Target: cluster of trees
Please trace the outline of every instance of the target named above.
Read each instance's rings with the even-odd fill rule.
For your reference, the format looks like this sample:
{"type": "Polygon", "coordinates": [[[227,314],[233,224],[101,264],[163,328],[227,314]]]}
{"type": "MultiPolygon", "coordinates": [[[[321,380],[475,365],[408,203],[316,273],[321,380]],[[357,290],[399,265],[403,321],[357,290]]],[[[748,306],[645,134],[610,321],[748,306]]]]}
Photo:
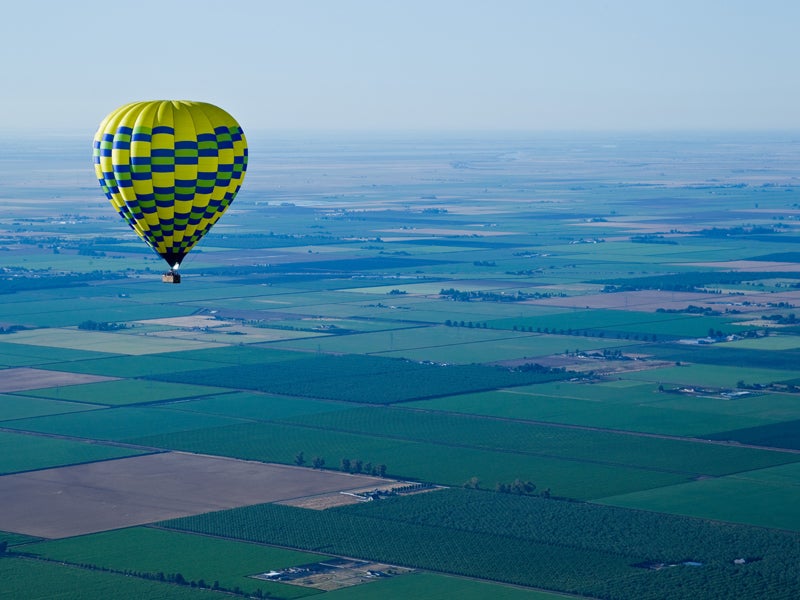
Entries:
{"type": "Polygon", "coordinates": [[[0,335],[5,334],[9,334],[26,329],[26,327],[19,325],[11,325],[7,326],[0,326],[0,335]]]}
{"type": "Polygon", "coordinates": [[[129,328],[128,325],[123,323],[102,322],[98,322],[91,320],[87,320],[82,322],[78,325],[78,329],[96,331],[115,331],[129,328]]]}
{"type": "MultiPolygon", "coordinates": [[[[539,293],[541,292],[529,293],[518,291],[511,293],[503,293],[467,290],[460,290],[453,288],[443,289],[439,291],[439,295],[455,301],[468,302],[473,300],[499,302],[514,302],[532,299],[538,299],[552,297],[552,293],[539,293]]],[[[493,265],[481,265],[484,266],[495,266],[493,265]]]]}
{"type": "MultiPolygon", "coordinates": [[[[339,467],[341,471],[354,474],[364,474],[385,477],[387,472],[387,466],[384,464],[375,464],[358,459],[342,458],[339,467]]],[[[311,460],[310,467],[317,469],[322,469],[326,466],[324,457],[315,456],[311,460]]],[[[302,466],[306,464],[307,460],[303,451],[300,451],[295,454],[294,461],[295,465],[302,466]]]]}
{"type": "Polygon", "coordinates": [[[382,477],[386,477],[387,467],[385,464],[374,464],[370,462],[365,463],[359,459],[352,460],[348,458],[342,458],[340,464],[340,470],[344,472],[359,474],[367,474],[382,477]]]}
{"type": "Polygon", "coordinates": [[[634,243],[659,244],[676,245],[679,243],[676,240],[664,238],[664,235],[650,234],[646,234],[642,235],[637,235],[631,236],[630,241],[634,243]]]}
{"type": "Polygon", "coordinates": [[[487,330],[488,326],[486,322],[477,322],[469,321],[465,322],[464,320],[458,321],[447,319],[444,324],[449,327],[458,327],[479,328],[483,328],[487,330]]]}
{"type": "Polygon", "coordinates": [[[666,309],[662,307],[656,309],[656,313],[677,314],[693,314],[709,316],[715,316],[723,314],[709,307],[702,307],[690,304],[686,307],[681,309],[666,309]]]}

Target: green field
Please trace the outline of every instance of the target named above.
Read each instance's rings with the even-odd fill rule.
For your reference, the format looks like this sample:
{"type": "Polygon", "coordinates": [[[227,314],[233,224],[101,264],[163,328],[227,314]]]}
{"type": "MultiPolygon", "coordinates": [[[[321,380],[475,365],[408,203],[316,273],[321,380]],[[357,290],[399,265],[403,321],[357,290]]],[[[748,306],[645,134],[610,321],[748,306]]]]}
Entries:
{"type": "Polygon", "coordinates": [[[98,571],[32,559],[2,557],[0,561],[0,578],[3,582],[3,590],[0,590],[0,596],[10,600],[20,598],[27,600],[85,600],[89,598],[113,598],[117,600],[194,600],[214,598],[225,599],[227,596],[189,587],[139,579],[121,574],[98,571]]]}
{"type": "Polygon", "coordinates": [[[386,404],[455,393],[527,385],[536,382],[558,380],[568,376],[561,371],[518,370],[478,365],[442,365],[359,355],[324,355],[316,354],[305,359],[260,365],[257,369],[247,365],[187,372],[161,373],[152,377],[160,380],[255,390],[277,394],[375,404],[386,404]]]}
{"type": "Polygon", "coordinates": [[[140,380],[115,380],[95,383],[40,389],[30,392],[18,392],[19,395],[30,396],[113,406],[157,402],[206,396],[225,391],[221,388],[140,380]]]}
{"type": "Polygon", "coordinates": [[[74,538],[16,546],[13,550],[40,556],[54,561],[80,565],[87,565],[118,571],[132,571],[142,576],[155,578],[159,574],[179,573],[188,581],[203,581],[210,587],[217,581],[219,587],[231,590],[238,588],[251,595],[258,589],[278,597],[289,599],[298,598],[319,593],[313,589],[254,579],[249,576],[323,560],[326,556],[269,547],[255,544],[142,527],[136,527],[74,538]]]}
{"type": "Polygon", "coordinates": [[[141,454],[142,452],[126,448],[25,434],[0,431],[0,473],[4,474],[49,468],[119,458],[141,454]]]}
{"type": "Polygon", "coordinates": [[[241,422],[243,419],[238,419],[187,412],[164,408],[155,408],[128,407],[124,406],[84,412],[17,420],[5,424],[9,428],[90,439],[117,441],[140,436],[217,427],[227,424],[241,422]]]}
{"type": "Polygon", "coordinates": [[[512,329],[558,332],[574,332],[591,331],[595,336],[602,332],[609,338],[647,335],[648,340],[654,335],[658,338],[702,338],[707,336],[710,329],[722,331],[726,333],[740,333],[748,328],[737,324],[734,318],[726,318],[695,315],[615,310],[565,311],[560,314],[544,315],[532,318],[492,320],[488,323],[491,328],[512,329]]]}
{"type": "Polygon", "coordinates": [[[498,391],[445,397],[408,403],[406,407],[517,419],[602,427],[674,435],[707,437],[714,433],[752,426],[795,420],[800,418],[800,400],[796,395],[763,391],[753,391],[733,397],[710,395],[660,392],[657,384],[623,379],[594,384],[563,382],[545,383],[498,391]]]}
{"type": "Polygon", "coordinates": [[[13,395],[7,394],[0,394],[0,421],[4,421],[49,415],[93,410],[99,407],[93,405],[70,401],[63,401],[32,397],[25,397],[18,393],[13,395]]]}
{"type": "Polygon", "coordinates": [[[704,518],[800,532],[800,489],[797,484],[800,473],[800,466],[796,463],[717,478],[706,479],[664,488],[650,490],[598,500],[602,503],[621,507],[704,518]]]}
{"type": "Polygon", "coordinates": [[[305,398],[276,396],[271,394],[263,394],[244,392],[232,392],[189,401],[181,402],[179,408],[183,410],[202,413],[263,421],[268,421],[284,419],[301,415],[341,410],[348,410],[352,408],[352,403],[315,400],[305,398]]]}
{"type": "Polygon", "coordinates": [[[626,374],[625,377],[632,380],[674,385],[713,387],[735,389],[740,381],[750,384],[759,384],[763,385],[800,378],[800,370],[795,369],[785,370],[751,367],[741,367],[700,364],[688,364],[636,372],[626,374]]]}
{"type": "Polygon", "coordinates": [[[462,600],[484,600],[488,598],[495,600],[564,600],[567,596],[522,588],[495,584],[473,580],[424,572],[420,572],[410,575],[379,580],[371,584],[335,590],[324,595],[325,600],[403,600],[410,598],[424,598],[428,600],[448,600],[454,598],[462,600]]]}

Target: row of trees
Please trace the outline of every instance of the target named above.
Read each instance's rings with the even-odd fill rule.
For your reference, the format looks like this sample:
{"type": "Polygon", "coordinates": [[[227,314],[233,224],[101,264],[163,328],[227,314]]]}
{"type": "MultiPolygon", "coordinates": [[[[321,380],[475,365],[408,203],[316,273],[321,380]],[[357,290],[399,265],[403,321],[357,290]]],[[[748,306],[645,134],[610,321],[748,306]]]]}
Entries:
{"type": "MultiPolygon", "coordinates": [[[[365,462],[360,459],[341,458],[339,469],[347,473],[372,475],[381,477],[385,477],[387,472],[387,466],[384,464],[374,464],[371,462],[365,462]]],[[[322,469],[326,466],[324,457],[315,456],[311,460],[310,467],[317,469],[322,469]]],[[[304,466],[307,462],[303,451],[300,451],[295,454],[294,460],[294,464],[298,466],[304,466]]]]}

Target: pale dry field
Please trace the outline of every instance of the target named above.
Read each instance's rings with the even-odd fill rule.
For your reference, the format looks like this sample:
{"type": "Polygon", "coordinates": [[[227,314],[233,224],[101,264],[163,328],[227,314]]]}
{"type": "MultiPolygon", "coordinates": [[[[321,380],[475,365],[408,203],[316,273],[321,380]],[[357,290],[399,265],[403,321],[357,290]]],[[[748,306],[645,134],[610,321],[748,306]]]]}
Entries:
{"type": "Polygon", "coordinates": [[[0,370],[0,393],[30,390],[90,383],[113,380],[117,378],[111,377],[55,371],[23,367],[0,370]]]}

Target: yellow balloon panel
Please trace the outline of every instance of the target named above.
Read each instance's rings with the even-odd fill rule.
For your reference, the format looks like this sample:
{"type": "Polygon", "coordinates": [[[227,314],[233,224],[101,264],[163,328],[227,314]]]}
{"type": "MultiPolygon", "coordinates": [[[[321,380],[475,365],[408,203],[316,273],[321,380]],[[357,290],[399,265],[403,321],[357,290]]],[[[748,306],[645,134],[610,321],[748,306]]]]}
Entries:
{"type": "Polygon", "coordinates": [[[137,234],[173,267],[177,266],[229,206],[240,189],[247,166],[248,153],[246,139],[239,125],[227,112],[213,105],[201,102],[161,100],[131,103],[116,109],[102,121],[94,138],[94,163],[96,175],[104,192],[118,212],[137,234]]]}

